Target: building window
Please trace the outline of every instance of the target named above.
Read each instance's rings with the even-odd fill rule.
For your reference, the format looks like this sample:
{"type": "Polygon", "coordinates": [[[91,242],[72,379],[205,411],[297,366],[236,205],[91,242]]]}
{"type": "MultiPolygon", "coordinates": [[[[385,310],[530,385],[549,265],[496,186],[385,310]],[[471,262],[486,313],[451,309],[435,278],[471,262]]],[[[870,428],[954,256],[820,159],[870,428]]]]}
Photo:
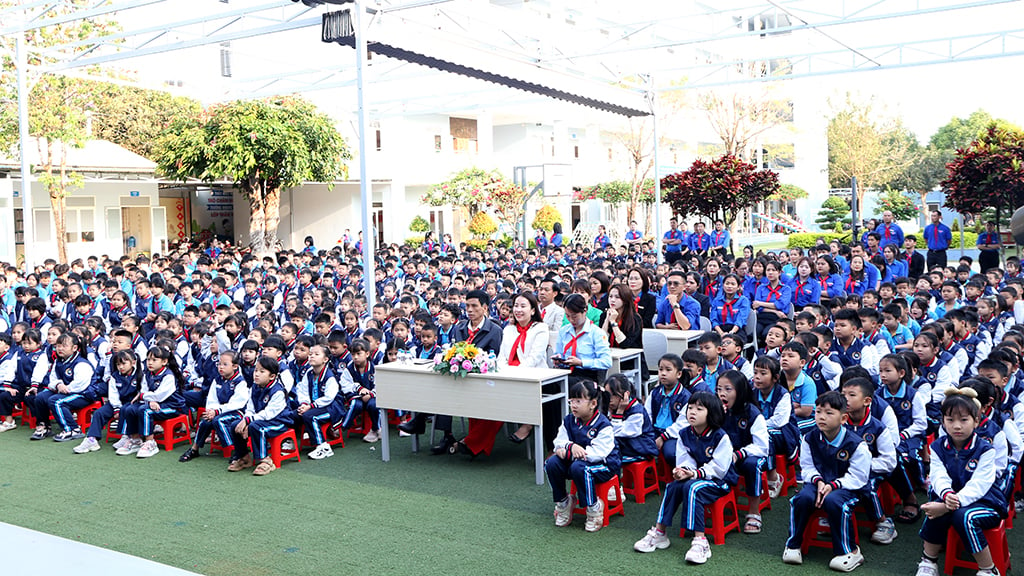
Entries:
{"type": "Polygon", "coordinates": [[[382,150],[381,139],[381,131],[382,130],[378,129],[375,131],[376,145],[376,151],[379,151],[378,152],[382,150]]]}
{"type": "Polygon", "coordinates": [[[435,152],[441,152],[442,150],[442,136],[440,135],[435,135],[434,138],[434,148],[435,152]]]}
{"type": "Polygon", "coordinates": [[[66,240],[69,243],[86,242],[95,242],[95,220],[93,208],[75,208],[67,207],[65,214],[66,240]]]}
{"type": "Polygon", "coordinates": [[[578,145],[574,145],[574,158],[579,159],[580,157],[579,147],[578,145]]]}
{"type": "Polygon", "coordinates": [[[449,117],[450,131],[450,135],[453,140],[453,150],[457,153],[465,153],[476,154],[478,151],[478,142],[477,123],[476,119],[457,118],[449,117]]]}

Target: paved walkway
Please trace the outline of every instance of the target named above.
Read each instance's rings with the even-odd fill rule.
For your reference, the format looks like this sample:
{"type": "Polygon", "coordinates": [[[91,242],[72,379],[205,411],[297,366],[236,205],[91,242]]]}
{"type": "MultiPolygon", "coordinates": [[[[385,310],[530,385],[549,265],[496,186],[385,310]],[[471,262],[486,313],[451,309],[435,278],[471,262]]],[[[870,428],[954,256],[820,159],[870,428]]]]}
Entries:
{"type": "Polygon", "coordinates": [[[106,576],[124,574],[133,574],[151,576],[196,576],[194,573],[125,554],[7,524],[0,522],[0,556],[3,560],[3,570],[5,574],[72,574],[76,576],[106,576]]]}

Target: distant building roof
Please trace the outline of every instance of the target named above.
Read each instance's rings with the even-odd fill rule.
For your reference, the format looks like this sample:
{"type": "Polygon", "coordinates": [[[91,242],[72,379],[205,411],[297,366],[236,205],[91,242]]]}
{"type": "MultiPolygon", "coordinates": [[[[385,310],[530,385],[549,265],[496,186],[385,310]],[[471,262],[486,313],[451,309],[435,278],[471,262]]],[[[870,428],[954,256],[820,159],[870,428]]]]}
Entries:
{"type": "MultiPolygon", "coordinates": [[[[156,164],[148,159],[109,141],[95,139],[86,141],[82,147],[67,146],[67,166],[69,171],[112,173],[133,173],[156,174],[156,164]]],[[[30,163],[36,167],[42,165],[46,144],[41,138],[33,138],[28,151],[30,163]]],[[[12,157],[0,156],[0,168],[20,171],[20,158],[16,155],[12,157]]],[[[54,142],[55,153],[59,153],[62,143],[54,142]]]]}

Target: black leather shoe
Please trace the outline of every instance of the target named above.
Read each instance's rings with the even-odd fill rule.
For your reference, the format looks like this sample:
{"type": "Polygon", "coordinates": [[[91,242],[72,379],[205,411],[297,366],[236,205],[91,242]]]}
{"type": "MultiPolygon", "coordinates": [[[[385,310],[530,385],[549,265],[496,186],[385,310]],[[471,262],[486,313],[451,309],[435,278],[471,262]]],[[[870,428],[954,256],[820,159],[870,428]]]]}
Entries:
{"type": "Polygon", "coordinates": [[[451,449],[455,444],[457,440],[452,434],[446,434],[443,438],[441,443],[432,447],[431,450],[432,455],[436,455],[449,454],[451,449]]]}
{"type": "Polygon", "coordinates": [[[402,422],[397,426],[399,430],[408,434],[425,434],[425,425],[419,423],[415,418],[406,422],[402,422]]]}
{"type": "Polygon", "coordinates": [[[188,462],[201,455],[198,451],[191,447],[179,457],[179,462],[188,462]]]}
{"type": "Polygon", "coordinates": [[[533,432],[531,429],[531,432],[525,437],[520,438],[514,433],[508,434],[508,440],[515,444],[521,444],[529,439],[533,432]]]}

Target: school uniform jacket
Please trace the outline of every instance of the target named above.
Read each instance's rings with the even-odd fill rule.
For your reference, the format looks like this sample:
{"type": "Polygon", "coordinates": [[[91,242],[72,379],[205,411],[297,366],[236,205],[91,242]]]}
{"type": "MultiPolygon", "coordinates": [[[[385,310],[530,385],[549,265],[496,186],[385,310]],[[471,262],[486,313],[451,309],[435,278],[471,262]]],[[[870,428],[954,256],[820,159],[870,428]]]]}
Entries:
{"type": "Polygon", "coordinates": [[[598,411],[587,421],[583,421],[570,414],[564,418],[554,442],[554,446],[565,450],[567,459],[572,459],[571,449],[573,444],[583,447],[586,452],[585,461],[591,465],[603,464],[612,472],[617,474],[621,466],[620,455],[616,446],[613,427],[609,419],[598,411]]]}
{"type": "Polygon", "coordinates": [[[888,429],[873,415],[869,406],[865,411],[864,417],[859,421],[847,421],[846,428],[861,437],[871,453],[870,472],[871,477],[879,477],[886,476],[894,470],[897,462],[896,448],[898,443],[898,438],[894,437],[888,429]]]}
{"type": "Polygon", "coordinates": [[[932,493],[942,500],[949,494],[955,493],[958,497],[961,507],[970,506],[977,503],[990,508],[1005,518],[1008,508],[1005,497],[996,482],[999,471],[996,465],[996,451],[990,442],[973,434],[962,449],[957,449],[948,437],[937,438],[930,446],[931,458],[930,480],[932,493]]]}
{"type": "Polygon", "coordinates": [[[655,428],[663,430],[671,426],[683,413],[691,395],[689,390],[679,381],[673,388],[666,392],[663,386],[659,385],[652,389],[645,402],[645,408],[648,414],[652,417],[655,428]]]}
{"type": "Polygon", "coordinates": [[[142,389],[138,398],[144,402],[157,402],[164,408],[180,410],[185,408],[184,397],[178,389],[174,374],[166,366],[155,374],[146,369],[144,376],[142,389]]]}
{"type": "Polygon", "coordinates": [[[296,397],[299,404],[308,404],[317,408],[325,408],[336,402],[344,396],[339,396],[340,389],[338,381],[326,365],[318,371],[312,368],[306,371],[305,377],[295,389],[296,397]]]}
{"type": "Polygon", "coordinates": [[[288,426],[292,423],[292,411],[288,408],[287,399],[287,392],[282,384],[276,379],[265,387],[257,385],[252,387],[249,400],[245,412],[245,418],[246,422],[262,421],[275,423],[288,426]]]}
{"type": "Polygon", "coordinates": [[[834,489],[859,490],[867,486],[871,465],[871,454],[869,448],[857,434],[842,426],[834,440],[829,442],[821,431],[815,427],[801,438],[800,457],[801,475],[804,483],[814,487],[819,480],[831,484],[834,489]]]}
{"type": "Polygon", "coordinates": [[[107,392],[106,396],[108,401],[113,408],[118,409],[124,405],[131,402],[139,394],[139,384],[141,379],[140,368],[137,363],[135,370],[131,374],[125,375],[115,369],[108,381],[107,392]]]}
{"type": "Polygon", "coordinates": [[[729,435],[735,454],[741,459],[749,457],[767,458],[769,450],[769,439],[766,421],[757,406],[753,404],[749,404],[739,413],[734,412],[731,408],[726,412],[725,419],[722,429],[729,435]]]}
{"type": "Polygon", "coordinates": [[[738,476],[733,465],[733,446],[729,436],[724,430],[707,428],[702,434],[698,434],[691,426],[686,426],[679,434],[676,451],[678,467],[695,470],[697,479],[722,482],[731,486],[737,482],[738,476]]]}
{"type": "Polygon", "coordinates": [[[92,382],[95,370],[91,363],[76,352],[69,359],[57,359],[53,364],[49,384],[49,388],[56,390],[58,384],[62,383],[69,388],[71,394],[80,394],[88,396],[90,386],[92,382]]]}
{"type": "Polygon", "coordinates": [[[609,418],[621,455],[645,458],[653,458],[657,456],[658,451],[655,439],[655,432],[650,416],[637,399],[633,398],[622,414],[610,414],[609,418]]]}
{"type": "Polygon", "coordinates": [[[884,400],[893,411],[896,417],[899,431],[899,441],[917,437],[923,437],[927,429],[927,410],[926,405],[929,397],[927,393],[922,394],[905,383],[901,383],[900,388],[894,393],[890,392],[887,386],[881,386],[876,392],[875,396],[884,400]]]}
{"type": "Polygon", "coordinates": [[[0,387],[15,387],[14,383],[17,375],[19,363],[19,354],[14,348],[10,348],[2,355],[0,355],[0,387]]]}
{"type": "Polygon", "coordinates": [[[219,373],[214,379],[207,394],[205,410],[215,410],[221,413],[242,410],[246,407],[249,399],[249,387],[241,374],[240,370],[236,370],[229,379],[222,377],[219,373]]]}

